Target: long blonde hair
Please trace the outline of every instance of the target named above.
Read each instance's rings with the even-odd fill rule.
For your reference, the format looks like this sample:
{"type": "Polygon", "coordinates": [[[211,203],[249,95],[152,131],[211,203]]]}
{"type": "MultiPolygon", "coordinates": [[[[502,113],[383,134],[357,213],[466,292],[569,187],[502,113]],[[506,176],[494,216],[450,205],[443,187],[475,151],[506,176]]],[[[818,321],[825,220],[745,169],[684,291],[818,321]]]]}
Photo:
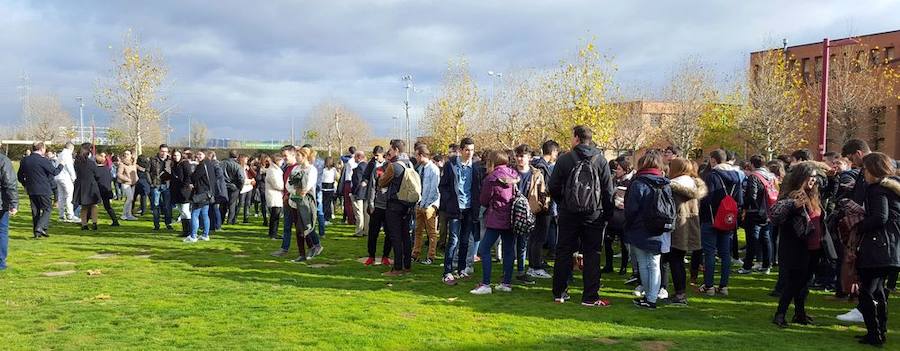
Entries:
{"type": "Polygon", "coordinates": [[[310,148],[306,147],[302,147],[297,151],[298,157],[298,162],[303,160],[306,166],[314,163],[316,156],[316,152],[310,148]]]}

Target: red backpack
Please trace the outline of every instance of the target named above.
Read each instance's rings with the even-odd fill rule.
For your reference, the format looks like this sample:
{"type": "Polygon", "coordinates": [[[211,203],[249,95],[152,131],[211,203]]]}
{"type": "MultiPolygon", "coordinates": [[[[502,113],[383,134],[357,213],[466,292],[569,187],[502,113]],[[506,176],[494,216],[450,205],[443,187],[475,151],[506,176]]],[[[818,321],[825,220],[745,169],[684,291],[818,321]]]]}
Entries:
{"type": "MultiPolygon", "coordinates": [[[[731,231],[737,229],[738,215],[738,205],[732,195],[734,189],[734,185],[730,191],[727,191],[725,195],[721,201],[715,214],[714,213],[712,227],[720,231],[731,231]]],[[[721,176],[717,176],[722,184],[723,190],[725,190],[724,181],[722,181],[721,176]]]]}
{"type": "Polygon", "coordinates": [[[763,175],[758,172],[753,172],[752,175],[756,177],[763,185],[766,192],[766,202],[768,207],[767,209],[772,207],[777,202],[779,193],[778,189],[775,187],[774,183],[766,179],[763,175]]]}

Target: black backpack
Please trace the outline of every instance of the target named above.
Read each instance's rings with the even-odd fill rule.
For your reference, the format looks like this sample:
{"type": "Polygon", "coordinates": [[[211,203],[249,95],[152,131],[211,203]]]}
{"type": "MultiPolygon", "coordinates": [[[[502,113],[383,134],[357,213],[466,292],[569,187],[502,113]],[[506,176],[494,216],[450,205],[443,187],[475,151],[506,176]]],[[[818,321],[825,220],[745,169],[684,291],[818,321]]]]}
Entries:
{"type": "Polygon", "coordinates": [[[571,212],[580,213],[593,213],[601,210],[602,186],[598,169],[593,164],[600,155],[595,155],[589,158],[579,160],[568,176],[566,191],[564,195],[565,208],[571,212]]]}
{"type": "Polygon", "coordinates": [[[642,182],[647,185],[652,191],[650,195],[653,204],[648,208],[642,209],[642,219],[644,227],[651,232],[658,233],[669,232],[673,230],[676,217],[676,210],[672,193],[671,188],[668,184],[664,185],[658,185],[646,180],[642,177],[635,179],[642,182]]]}

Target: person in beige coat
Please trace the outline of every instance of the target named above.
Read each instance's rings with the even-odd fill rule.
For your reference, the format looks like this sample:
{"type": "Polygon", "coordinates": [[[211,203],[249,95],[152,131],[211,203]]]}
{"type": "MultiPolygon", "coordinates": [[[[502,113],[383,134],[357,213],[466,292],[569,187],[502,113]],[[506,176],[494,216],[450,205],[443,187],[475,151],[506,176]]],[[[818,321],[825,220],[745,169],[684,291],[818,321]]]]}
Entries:
{"type": "Polygon", "coordinates": [[[123,154],[121,161],[117,168],[117,180],[122,186],[123,191],[125,195],[125,201],[121,220],[138,220],[132,213],[132,209],[135,195],[135,186],[138,180],[137,171],[138,173],[138,167],[130,150],[126,150],[123,154]]]}
{"type": "Polygon", "coordinates": [[[701,250],[701,237],[699,215],[699,202],[707,193],[706,184],[698,177],[695,164],[691,161],[683,158],[675,158],[670,161],[669,170],[670,184],[675,202],[677,215],[674,229],[671,234],[671,251],[663,256],[663,260],[669,264],[672,275],[672,279],[675,290],[675,296],[670,300],[674,304],[687,304],[686,295],[686,275],[684,259],[687,252],[701,250]]]}

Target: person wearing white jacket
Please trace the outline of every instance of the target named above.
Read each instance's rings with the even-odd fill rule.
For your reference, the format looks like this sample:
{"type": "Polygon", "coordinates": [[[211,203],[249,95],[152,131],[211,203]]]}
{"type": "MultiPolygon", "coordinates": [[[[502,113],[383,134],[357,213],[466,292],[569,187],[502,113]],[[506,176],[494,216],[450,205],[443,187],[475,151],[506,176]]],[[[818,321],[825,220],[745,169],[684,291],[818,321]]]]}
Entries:
{"type": "Polygon", "coordinates": [[[284,190],[284,181],[283,172],[279,165],[280,160],[273,160],[266,154],[261,161],[264,168],[261,170],[265,175],[265,192],[266,206],[269,212],[268,235],[273,240],[280,240],[283,238],[276,233],[278,233],[284,200],[283,192],[284,190]]]}
{"type": "Polygon", "coordinates": [[[78,217],[74,214],[73,202],[74,182],[76,178],[73,155],[74,147],[74,143],[67,142],[64,148],[57,154],[56,161],[63,166],[63,170],[53,178],[57,185],[58,193],[57,203],[58,207],[60,221],[75,223],[80,221],[78,217]]]}

